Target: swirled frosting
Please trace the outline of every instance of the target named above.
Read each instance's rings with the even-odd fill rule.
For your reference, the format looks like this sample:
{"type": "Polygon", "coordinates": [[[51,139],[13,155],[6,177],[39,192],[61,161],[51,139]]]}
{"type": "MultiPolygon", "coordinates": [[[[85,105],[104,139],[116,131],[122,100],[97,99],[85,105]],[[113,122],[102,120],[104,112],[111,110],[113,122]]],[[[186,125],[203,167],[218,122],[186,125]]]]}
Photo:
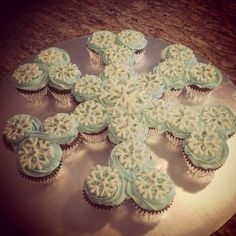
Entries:
{"type": "Polygon", "coordinates": [[[113,80],[119,80],[136,79],[137,77],[137,76],[135,72],[133,67],[123,64],[115,63],[114,64],[110,64],[106,66],[105,66],[104,70],[100,76],[102,80],[108,80],[106,79],[113,80]]]}
{"type": "Polygon", "coordinates": [[[147,168],[136,175],[134,181],[128,183],[127,191],[130,196],[135,202],[139,207],[145,210],[158,211],[163,209],[171,204],[175,196],[175,187],[173,182],[168,175],[161,171],[156,169],[147,168]]]}
{"type": "Polygon", "coordinates": [[[133,180],[133,179],[135,175],[136,174],[141,171],[148,166],[152,165],[152,163],[150,159],[150,152],[147,146],[143,143],[135,140],[130,140],[132,141],[123,142],[115,146],[112,151],[108,161],[110,166],[114,169],[116,169],[125,179],[129,180],[133,180]]]}
{"type": "Polygon", "coordinates": [[[116,44],[113,44],[104,51],[103,56],[103,61],[106,65],[109,64],[115,63],[133,65],[134,63],[134,52],[130,49],[124,46],[116,44]]]}
{"type": "Polygon", "coordinates": [[[105,107],[98,103],[92,100],[88,100],[88,101],[82,103],[78,105],[74,111],[74,114],[77,120],[79,125],[78,129],[82,132],[87,133],[96,133],[101,131],[107,127],[109,119],[109,117],[105,107]]]}
{"type": "Polygon", "coordinates": [[[133,139],[135,139],[142,142],[146,139],[148,131],[148,127],[140,122],[138,119],[128,115],[121,115],[113,118],[113,119],[108,126],[108,136],[111,142],[115,144],[117,144],[123,141],[127,141],[133,139]]]}
{"type": "Polygon", "coordinates": [[[154,69],[154,73],[158,74],[161,79],[163,79],[165,86],[165,88],[169,89],[170,88],[178,89],[179,88],[183,88],[186,84],[187,82],[186,65],[183,61],[170,59],[168,59],[160,63],[154,69]]]}
{"type": "Polygon", "coordinates": [[[211,105],[207,107],[203,108],[202,113],[201,111],[200,117],[201,125],[208,127],[211,127],[217,130],[222,132],[228,136],[236,132],[236,117],[232,111],[227,107],[223,105],[219,104],[217,105],[211,105]]]}
{"type": "Polygon", "coordinates": [[[214,88],[218,86],[221,83],[222,79],[222,75],[220,71],[215,67],[213,65],[199,62],[196,62],[189,70],[189,83],[192,84],[196,85],[201,88],[214,88]]]}
{"type": "Polygon", "coordinates": [[[29,137],[29,138],[23,141],[20,145],[17,151],[17,160],[19,168],[27,175],[35,177],[39,177],[46,176],[50,174],[59,166],[62,156],[62,151],[60,147],[56,144],[51,143],[47,140],[42,139],[35,137],[29,137]]]}
{"type": "Polygon", "coordinates": [[[87,75],[86,73],[86,75],[82,77],[75,83],[73,88],[72,89],[72,93],[76,100],[80,102],[83,102],[87,100],[92,99],[96,100],[98,96],[100,90],[101,84],[101,79],[94,75],[87,75]]]}
{"type": "Polygon", "coordinates": [[[124,201],[126,197],[125,190],[125,185],[122,178],[119,175],[117,171],[112,169],[111,167],[96,165],[96,166],[92,168],[88,176],[85,181],[84,186],[84,190],[89,200],[96,204],[111,206],[115,206],[120,204],[124,201]]]}
{"type": "Polygon", "coordinates": [[[221,166],[225,162],[228,155],[228,147],[223,136],[215,131],[214,129],[210,128],[198,128],[193,131],[189,137],[185,139],[184,146],[184,151],[187,157],[191,161],[193,165],[205,169],[215,169],[221,166]]]}
{"type": "Polygon", "coordinates": [[[70,64],[68,64],[64,66],[54,66],[49,69],[49,85],[52,87],[54,87],[60,90],[68,90],[72,88],[75,83],[79,80],[81,73],[76,64],[68,63],[70,64]]]}
{"type": "Polygon", "coordinates": [[[175,59],[183,61],[187,64],[192,64],[196,62],[196,58],[193,52],[193,50],[179,43],[180,44],[172,44],[161,51],[161,60],[171,59],[175,59]]]}
{"type": "Polygon", "coordinates": [[[39,63],[43,64],[49,67],[52,66],[62,66],[67,65],[70,61],[70,57],[68,53],[64,50],[60,48],[55,47],[51,47],[51,48],[46,49],[40,52],[36,57],[35,61],[39,63]]]}
{"type": "Polygon", "coordinates": [[[46,86],[48,82],[48,77],[47,73],[43,68],[43,67],[35,63],[28,63],[18,67],[14,72],[12,76],[16,88],[17,88],[25,90],[38,90],[46,86]]]}
{"type": "Polygon", "coordinates": [[[43,123],[43,130],[47,135],[48,133],[48,139],[58,144],[67,144],[74,140],[77,137],[78,133],[78,124],[73,114],[63,113],[58,113],[55,115],[47,118],[43,123]]]}
{"type": "Polygon", "coordinates": [[[41,124],[41,122],[36,118],[32,116],[23,114],[18,114],[12,117],[8,120],[7,121],[3,130],[3,134],[6,139],[7,140],[13,144],[21,141],[25,138],[28,137],[31,133],[39,131],[41,124]]]}
{"type": "Polygon", "coordinates": [[[98,32],[94,32],[90,37],[89,35],[87,43],[88,48],[89,48],[98,53],[103,53],[105,49],[112,46],[115,42],[116,38],[116,35],[113,33],[109,31],[96,31],[98,32]]]}
{"type": "Polygon", "coordinates": [[[133,30],[129,29],[126,29],[117,34],[117,43],[124,45],[129,48],[133,50],[140,50],[145,48],[147,44],[147,40],[145,38],[144,34],[138,31],[133,30]]]}

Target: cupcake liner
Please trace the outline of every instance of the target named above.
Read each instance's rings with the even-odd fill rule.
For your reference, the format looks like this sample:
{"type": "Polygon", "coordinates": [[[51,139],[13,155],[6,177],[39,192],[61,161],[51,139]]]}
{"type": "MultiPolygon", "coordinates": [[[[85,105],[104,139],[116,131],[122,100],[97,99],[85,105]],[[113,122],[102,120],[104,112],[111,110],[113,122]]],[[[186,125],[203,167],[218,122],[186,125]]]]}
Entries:
{"type": "Polygon", "coordinates": [[[144,55],[146,51],[146,48],[139,50],[135,52],[135,54],[134,59],[135,63],[139,63],[143,58],[144,55]]]}
{"type": "Polygon", "coordinates": [[[48,88],[46,87],[43,88],[37,91],[27,91],[19,89],[16,89],[19,94],[23,97],[26,102],[33,103],[42,103],[46,101],[48,97],[47,98],[48,88]]]}
{"type": "Polygon", "coordinates": [[[189,86],[187,86],[186,88],[185,86],[186,92],[186,94],[188,98],[193,100],[198,101],[202,99],[208,97],[206,96],[210,95],[213,90],[212,89],[206,90],[200,90],[200,89],[198,90],[189,86]]]}
{"type": "Polygon", "coordinates": [[[68,144],[60,145],[61,148],[63,152],[63,158],[67,158],[65,157],[72,155],[77,149],[82,142],[82,137],[79,135],[77,138],[70,143],[68,144]]]}
{"type": "Polygon", "coordinates": [[[181,93],[183,89],[176,89],[178,90],[172,89],[174,90],[166,90],[163,95],[163,99],[166,100],[170,100],[178,98],[178,97],[181,93]]]}
{"type": "Polygon", "coordinates": [[[82,136],[85,143],[98,143],[105,142],[107,139],[107,128],[106,130],[102,131],[101,132],[97,134],[93,134],[81,133],[82,136]]]}
{"type": "Polygon", "coordinates": [[[78,106],[80,103],[80,102],[76,100],[76,99],[72,94],[71,96],[71,100],[74,105],[78,106]]]}
{"type": "Polygon", "coordinates": [[[34,177],[26,175],[20,168],[17,168],[18,172],[24,179],[33,184],[35,184],[46,185],[51,183],[55,181],[60,175],[59,176],[59,171],[61,168],[62,164],[62,160],[61,159],[59,166],[50,174],[44,177],[34,177]]]}
{"type": "Polygon", "coordinates": [[[14,152],[14,150],[10,142],[8,141],[7,140],[5,136],[3,134],[2,137],[2,141],[4,145],[9,151],[14,152]]]}
{"type": "Polygon", "coordinates": [[[160,136],[160,133],[158,129],[154,128],[149,128],[148,134],[147,135],[146,142],[151,142],[149,143],[156,142],[160,136]]]}
{"type": "Polygon", "coordinates": [[[183,139],[176,137],[175,137],[169,132],[165,132],[167,138],[170,143],[176,146],[178,146],[182,144],[183,143],[183,139]]]}
{"type": "Polygon", "coordinates": [[[93,64],[102,65],[104,65],[102,58],[102,56],[98,53],[97,53],[92,50],[88,48],[87,47],[88,54],[89,52],[90,59],[93,64]]]}
{"type": "Polygon", "coordinates": [[[72,96],[70,92],[66,92],[66,93],[61,92],[61,93],[54,90],[55,89],[50,88],[50,92],[53,97],[57,103],[64,105],[69,105],[73,104],[72,96]]]}

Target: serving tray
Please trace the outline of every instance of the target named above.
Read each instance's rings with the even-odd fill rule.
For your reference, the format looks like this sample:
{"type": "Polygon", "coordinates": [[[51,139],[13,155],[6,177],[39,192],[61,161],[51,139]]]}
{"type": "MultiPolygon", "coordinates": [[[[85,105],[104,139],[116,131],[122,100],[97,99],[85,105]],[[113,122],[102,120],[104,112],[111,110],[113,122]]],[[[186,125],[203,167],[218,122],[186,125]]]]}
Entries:
{"type": "MultiPolygon", "coordinates": [[[[52,184],[45,186],[39,186],[27,182],[17,173],[14,154],[10,152],[0,142],[0,183],[1,195],[0,207],[7,218],[27,235],[44,235],[57,236],[64,235],[68,236],[79,235],[139,235],[160,236],[208,235],[214,232],[228,220],[236,211],[236,186],[235,182],[236,176],[236,135],[227,141],[229,148],[229,156],[224,166],[216,172],[211,182],[204,180],[199,181],[188,174],[186,166],[181,155],[181,149],[170,144],[163,136],[156,142],[148,145],[158,168],[165,170],[173,180],[176,186],[176,197],[172,206],[163,216],[159,223],[149,223],[141,221],[134,217],[134,208],[126,203],[109,212],[100,211],[89,206],[82,196],[82,188],[84,180],[88,174],[91,167],[97,164],[107,165],[108,157],[113,145],[108,142],[101,144],[82,144],[76,152],[64,160],[59,178],[52,184]]],[[[47,117],[58,112],[73,112],[74,106],[63,106],[55,103],[53,99],[49,99],[45,104],[26,104],[14,89],[9,76],[0,82],[0,105],[1,109],[0,122],[1,133],[7,119],[16,114],[23,113],[33,115],[43,120],[47,117]]],[[[96,65],[90,63],[86,47],[87,37],[81,37],[55,45],[64,49],[70,54],[72,63],[76,63],[83,74],[93,74],[98,75],[105,67],[96,65]]],[[[184,94],[180,96],[177,102],[193,106],[203,106],[210,103],[220,103],[226,105],[236,113],[236,89],[230,80],[225,75],[222,84],[209,96],[199,103],[188,100],[184,94]]],[[[134,66],[137,73],[152,71],[153,67],[159,62],[160,51],[170,44],[157,38],[149,38],[147,51],[142,61],[134,66]]],[[[25,62],[32,62],[35,57],[31,57],[25,62]]],[[[204,60],[198,56],[198,60],[204,60]]]]}

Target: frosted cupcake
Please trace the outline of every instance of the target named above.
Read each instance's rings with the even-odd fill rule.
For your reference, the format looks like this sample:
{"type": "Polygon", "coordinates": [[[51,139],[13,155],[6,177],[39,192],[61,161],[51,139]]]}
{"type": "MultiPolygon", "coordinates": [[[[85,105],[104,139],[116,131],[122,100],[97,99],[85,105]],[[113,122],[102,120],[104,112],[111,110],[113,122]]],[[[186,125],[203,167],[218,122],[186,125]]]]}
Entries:
{"type": "Polygon", "coordinates": [[[186,87],[187,93],[187,95],[191,98],[200,98],[203,94],[207,95],[221,83],[223,78],[221,72],[217,68],[210,64],[200,63],[202,62],[198,62],[191,66],[192,67],[188,70],[189,78],[189,83],[190,85],[186,87]]]}
{"type": "Polygon", "coordinates": [[[107,137],[107,128],[109,120],[109,116],[107,112],[105,107],[98,103],[92,100],[89,100],[78,105],[73,112],[78,123],[78,130],[80,131],[82,136],[85,141],[85,142],[92,143],[99,143],[105,141],[107,137]]]}
{"type": "Polygon", "coordinates": [[[148,133],[148,127],[142,123],[136,118],[128,115],[120,114],[122,115],[114,117],[108,126],[108,137],[110,141],[114,144],[117,144],[124,141],[127,141],[135,139],[138,141],[143,142],[145,141],[148,133]]]}
{"type": "Polygon", "coordinates": [[[64,50],[60,48],[55,47],[51,47],[49,48],[44,50],[40,52],[39,53],[36,57],[35,62],[41,64],[43,64],[46,68],[50,68],[52,66],[63,66],[67,65],[70,61],[70,57],[68,53],[64,50]]]}
{"type": "Polygon", "coordinates": [[[81,141],[81,137],[78,133],[78,124],[76,119],[74,115],[72,114],[62,113],[58,113],[55,115],[47,118],[43,123],[43,125],[42,130],[48,135],[47,139],[55,143],[59,144],[63,151],[63,156],[65,157],[71,154],[76,150],[79,145],[81,141]]]}
{"type": "Polygon", "coordinates": [[[217,104],[219,105],[210,105],[202,109],[202,111],[200,115],[200,124],[204,127],[210,127],[225,134],[227,138],[231,137],[236,131],[236,117],[234,113],[227,107],[221,104],[217,104]]]}
{"type": "Polygon", "coordinates": [[[176,193],[175,191],[175,187],[173,182],[168,175],[161,171],[153,168],[147,168],[136,175],[133,181],[130,181],[127,186],[127,191],[128,195],[132,198],[135,204],[137,210],[136,215],[144,220],[156,219],[155,217],[159,216],[170,207],[174,199],[176,193]]]}
{"type": "Polygon", "coordinates": [[[92,100],[96,100],[98,99],[98,95],[100,91],[101,84],[102,82],[100,78],[94,75],[87,75],[87,74],[83,76],[73,85],[72,92],[74,103],[77,105],[82,102],[92,99],[92,100]]]}
{"type": "Polygon", "coordinates": [[[199,122],[199,112],[198,112],[192,108],[185,106],[179,106],[175,107],[172,107],[171,111],[168,116],[165,123],[166,129],[166,135],[168,139],[172,144],[177,145],[181,144],[183,140],[189,136],[192,130],[196,128],[199,122]]]}
{"type": "Polygon", "coordinates": [[[103,61],[106,65],[115,63],[124,64],[128,65],[133,66],[134,62],[134,51],[124,46],[116,44],[113,44],[104,51],[103,56],[103,61]]]}
{"type": "Polygon", "coordinates": [[[138,31],[129,29],[126,29],[117,34],[117,38],[116,39],[117,43],[123,45],[127,47],[135,52],[135,61],[136,63],[140,61],[142,58],[146,50],[147,45],[147,41],[144,34],[138,31]]]}
{"type": "Polygon", "coordinates": [[[134,140],[130,140],[130,141],[123,142],[115,146],[112,151],[108,161],[109,165],[114,169],[118,171],[118,173],[122,176],[128,181],[134,180],[136,174],[142,171],[147,167],[153,165],[153,163],[151,160],[151,156],[150,152],[148,148],[144,143],[134,140]]]}
{"type": "Polygon", "coordinates": [[[166,90],[164,94],[165,99],[166,98],[174,98],[178,97],[187,83],[187,81],[186,64],[182,61],[169,59],[162,62],[154,68],[154,72],[158,75],[160,79],[164,81],[165,88],[166,90]]]}
{"type": "Polygon", "coordinates": [[[197,176],[202,177],[214,173],[214,171],[220,168],[225,162],[228,156],[228,152],[229,152],[227,144],[223,135],[210,128],[198,128],[193,131],[189,137],[184,141],[183,146],[183,155],[187,165],[190,171],[197,176]]]}
{"type": "Polygon", "coordinates": [[[50,142],[46,140],[35,137],[30,137],[24,140],[20,145],[16,152],[17,158],[17,167],[20,174],[27,180],[34,183],[45,184],[51,183],[57,176],[61,166],[62,151],[59,145],[50,142]]]}
{"type": "Polygon", "coordinates": [[[18,144],[24,139],[28,137],[31,133],[34,133],[39,131],[41,126],[41,121],[39,120],[35,117],[29,115],[23,114],[18,114],[8,119],[3,130],[3,140],[7,148],[12,151],[17,148],[18,144]]]}
{"type": "Polygon", "coordinates": [[[72,104],[71,90],[75,83],[80,79],[81,73],[76,64],[68,63],[70,64],[68,64],[64,66],[56,66],[50,67],[49,72],[49,85],[50,91],[55,100],[59,103],[64,105],[68,105],[72,104]]]}
{"type": "Polygon", "coordinates": [[[160,60],[163,61],[167,59],[175,59],[180,60],[184,62],[188,65],[190,65],[194,64],[197,60],[194,54],[193,50],[179,43],[177,44],[172,44],[168,46],[161,51],[160,60]]]}
{"type": "Polygon", "coordinates": [[[115,207],[119,206],[126,198],[125,187],[126,187],[125,183],[121,177],[116,170],[114,170],[110,167],[97,165],[91,169],[89,174],[84,183],[84,195],[85,199],[92,207],[97,208],[103,210],[110,210],[115,207]]]}
{"type": "Polygon", "coordinates": [[[18,67],[13,74],[12,77],[14,85],[17,91],[25,100],[25,101],[33,103],[40,103],[44,101],[47,97],[47,93],[48,75],[46,71],[41,65],[34,63],[28,63],[18,67]]]}
{"type": "Polygon", "coordinates": [[[102,80],[118,80],[125,79],[123,80],[136,79],[137,77],[136,72],[135,72],[133,67],[124,64],[114,63],[115,64],[110,64],[106,66],[105,66],[104,70],[101,74],[100,77],[102,80]]]}
{"type": "Polygon", "coordinates": [[[90,56],[91,61],[96,64],[103,64],[102,58],[101,54],[102,55],[105,50],[106,49],[115,43],[116,37],[117,36],[113,33],[109,31],[99,31],[92,33],[88,38],[87,44],[87,48],[90,56]]]}

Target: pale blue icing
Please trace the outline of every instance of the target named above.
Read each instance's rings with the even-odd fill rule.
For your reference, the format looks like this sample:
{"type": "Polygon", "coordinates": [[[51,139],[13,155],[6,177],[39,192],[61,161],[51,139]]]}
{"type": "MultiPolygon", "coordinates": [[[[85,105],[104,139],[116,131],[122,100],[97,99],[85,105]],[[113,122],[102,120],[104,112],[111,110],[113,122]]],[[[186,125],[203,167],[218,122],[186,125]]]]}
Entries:
{"type": "Polygon", "coordinates": [[[62,66],[54,66],[49,69],[49,84],[50,86],[60,90],[70,90],[79,79],[80,79],[81,73],[78,68],[76,64],[73,64],[69,63],[68,65],[62,66]]]}
{"type": "Polygon", "coordinates": [[[28,63],[18,67],[15,71],[12,76],[12,79],[15,87],[23,90],[32,91],[39,90],[45,87],[48,83],[48,74],[44,67],[38,64],[34,63],[28,63]]]}

